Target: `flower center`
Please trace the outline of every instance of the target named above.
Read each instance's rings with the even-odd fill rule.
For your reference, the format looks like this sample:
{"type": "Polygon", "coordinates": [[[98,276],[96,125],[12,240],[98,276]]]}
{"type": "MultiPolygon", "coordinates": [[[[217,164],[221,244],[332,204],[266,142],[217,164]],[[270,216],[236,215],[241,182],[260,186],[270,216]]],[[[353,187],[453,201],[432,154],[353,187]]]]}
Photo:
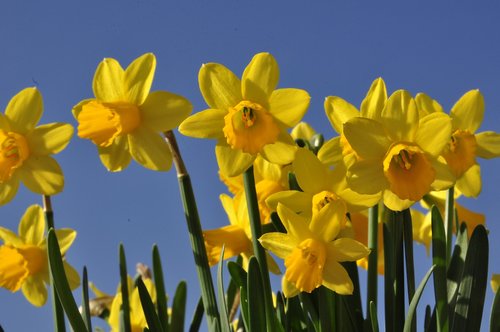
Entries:
{"type": "Polygon", "coordinates": [[[110,146],[113,142],[115,138],[123,134],[128,134],[137,128],[140,123],[140,112],[138,106],[125,102],[103,103],[93,100],[83,106],[79,114],[77,119],[79,123],[78,130],[78,136],[84,138],[92,140],[97,145],[103,147],[110,146]]]}
{"type": "Polygon", "coordinates": [[[10,179],[15,170],[21,166],[23,162],[29,157],[29,151],[28,144],[24,136],[18,134],[13,132],[6,132],[0,129],[0,184],[10,179]]]}
{"type": "Polygon", "coordinates": [[[477,144],[475,136],[468,131],[460,130],[456,130],[452,135],[451,139],[443,155],[452,171],[457,178],[459,178],[472,166],[476,163],[475,156],[476,156],[477,144]]]}
{"type": "Polygon", "coordinates": [[[315,239],[310,238],[303,241],[299,244],[285,260],[285,265],[286,269],[285,278],[296,286],[300,291],[311,292],[322,284],[322,274],[326,258],[326,248],[324,243],[315,239]]]}
{"type": "Polygon", "coordinates": [[[420,200],[423,196],[430,191],[431,185],[435,178],[435,171],[425,154],[417,145],[410,145],[403,143],[397,143],[392,145],[387,153],[383,162],[384,173],[390,184],[390,190],[394,193],[401,199],[408,199],[412,201],[420,200]]]}
{"type": "Polygon", "coordinates": [[[270,113],[259,104],[248,101],[241,101],[237,106],[229,108],[228,114],[224,118],[225,124],[223,130],[225,136],[228,144],[234,149],[241,149],[244,153],[256,154],[260,152],[264,145],[274,143],[277,141],[280,131],[279,127],[270,113]]]}
{"type": "Polygon", "coordinates": [[[333,202],[334,203],[345,204],[337,195],[331,192],[327,191],[323,191],[319,193],[318,193],[313,196],[312,203],[312,211],[313,215],[314,215],[319,212],[322,208],[333,202]]]}
{"type": "Polygon", "coordinates": [[[0,248],[0,286],[8,289],[13,292],[14,292],[20,289],[24,281],[29,275],[28,269],[26,265],[26,261],[21,253],[15,248],[9,245],[2,245],[0,248]]]}

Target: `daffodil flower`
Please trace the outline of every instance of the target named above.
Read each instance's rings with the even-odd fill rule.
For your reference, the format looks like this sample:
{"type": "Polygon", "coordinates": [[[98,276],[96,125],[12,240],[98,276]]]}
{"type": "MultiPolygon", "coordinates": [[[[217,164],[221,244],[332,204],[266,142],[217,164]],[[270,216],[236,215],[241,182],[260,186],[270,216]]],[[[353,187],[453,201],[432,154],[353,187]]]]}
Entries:
{"type": "MultiPolygon", "coordinates": [[[[132,278],[128,277],[129,302],[130,312],[130,316],[131,332],[141,332],[148,327],[147,321],[144,313],[140,299],[138,288],[133,285],[132,278]]],[[[113,300],[111,305],[110,314],[107,320],[112,332],[117,332],[122,330],[120,327],[120,312],[122,304],[122,296],[121,289],[119,286],[118,291],[113,300]]],[[[144,283],[153,303],[156,303],[156,290],[154,284],[150,278],[142,278],[144,283]]]]}
{"type": "MultiPolygon", "coordinates": [[[[500,134],[490,131],[476,133],[482,123],[484,115],[484,98],[479,90],[471,90],[466,93],[455,103],[450,112],[450,116],[452,120],[452,127],[451,138],[448,143],[442,154],[456,179],[456,188],[462,192],[466,197],[477,197],[481,190],[482,185],[480,173],[480,167],[476,160],[476,156],[487,159],[495,158],[500,156],[500,134]]],[[[436,101],[424,94],[419,94],[417,99],[421,108],[428,113],[443,112],[441,105],[436,101]]]]}
{"type": "Polygon", "coordinates": [[[69,142],[73,133],[73,128],[70,124],[54,123],[37,126],[43,112],[43,101],[40,92],[35,88],[26,88],[13,97],[8,104],[4,114],[0,114],[0,205],[6,204],[14,198],[21,181],[30,190],[38,194],[53,195],[63,190],[64,184],[64,179],[62,171],[57,161],[49,155],[56,154],[63,150],[69,142]]]}
{"type": "MultiPolygon", "coordinates": [[[[231,224],[217,229],[203,231],[203,235],[208,258],[210,266],[216,265],[219,261],[223,246],[224,248],[224,260],[240,255],[243,257],[243,267],[247,270],[249,259],[254,253],[252,243],[252,238],[248,214],[246,207],[246,201],[237,200],[233,199],[227,195],[223,194],[220,197],[221,202],[231,224]]],[[[267,254],[267,262],[270,271],[276,274],[279,274],[279,268],[274,260],[267,254]]]]}
{"type": "Polygon", "coordinates": [[[285,297],[292,297],[301,292],[311,292],[322,285],[342,295],[352,294],[354,289],[352,281],[347,272],[340,263],[346,261],[355,261],[369,254],[369,250],[362,244],[350,238],[337,238],[337,237],[345,222],[344,210],[340,209],[323,209],[309,220],[295,213],[280,203],[277,208],[278,214],[288,233],[281,233],[275,232],[263,234],[259,240],[263,246],[285,261],[286,271],[282,283],[282,289],[285,297]]]}
{"type": "Polygon", "coordinates": [[[146,168],[159,171],[166,171],[171,167],[172,157],[168,146],[161,134],[174,128],[191,113],[192,107],[188,100],[180,96],[164,91],[158,91],[150,92],[156,66],[156,58],[151,52],[136,58],[124,71],[116,59],[106,58],[100,63],[96,71],[93,82],[93,91],[96,98],[83,100],[73,108],[73,114],[79,123],[78,130],[78,137],[89,139],[97,146],[101,161],[106,168],[111,171],[121,171],[127,167],[132,158],[146,168]]]}
{"type": "MultiPolygon", "coordinates": [[[[0,238],[5,243],[0,246],[0,286],[16,293],[20,288],[28,301],[35,306],[40,306],[44,305],[47,299],[47,290],[46,286],[49,282],[49,274],[47,250],[47,246],[45,236],[45,217],[42,208],[36,204],[27,209],[20,222],[18,231],[19,235],[5,228],[0,227],[0,238]]],[[[63,256],[70,247],[76,236],[76,231],[69,229],[58,229],[56,233],[61,252],[63,256]]],[[[75,289],[80,283],[80,279],[78,273],[64,260],[64,267],[71,289],[75,289]]]]}
{"type": "Polygon", "coordinates": [[[443,113],[434,113],[420,118],[415,101],[407,91],[400,90],[392,94],[381,113],[379,121],[360,117],[351,119],[344,124],[343,132],[348,142],[357,155],[357,160],[348,170],[348,184],[355,191],[362,194],[371,194],[382,193],[384,204],[392,210],[399,211],[407,208],[420,199],[430,191],[447,189],[453,185],[454,179],[446,165],[437,159],[445,147],[451,134],[451,119],[443,113]]]}
{"type": "Polygon", "coordinates": [[[309,105],[310,97],[306,91],[297,89],[281,89],[275,90],[279,79],[279,68],[273,56],[267,53],[256,54],[244,71],[241,81],[235,74],[221,64],[209,63],[202,66],[199,73],[199,84],[203,97],[210,108],[189,117],[179,127],[180,132],[185,135],[200,138],[207,138],[218,139],[215,151],[220,170],[226,176],[235,176],[244,172],[253,162],[258,154],[270,162],[282,165],[290,163],[293,159],[296,148],[293,140],[286,130],[298,123],[305,113],[309,105]]]}

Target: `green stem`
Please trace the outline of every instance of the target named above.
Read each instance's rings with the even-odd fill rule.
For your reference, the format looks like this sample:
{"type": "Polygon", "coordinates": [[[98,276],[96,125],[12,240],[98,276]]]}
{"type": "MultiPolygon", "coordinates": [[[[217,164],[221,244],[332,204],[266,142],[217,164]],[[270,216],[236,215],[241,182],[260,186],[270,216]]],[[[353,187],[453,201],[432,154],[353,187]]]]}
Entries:
{"type": "Polygon", "coordinates": [[[167,131],[165,135],[172,154],[177,173],[181,195],[193,253],[201,289],[203,303],[207,317],[208,325],[210,331],[220,331],[220,327],[219,316],[214,287],[207,256],[199,217],[195,198],[190,178],[182,158],[173,131],[167,131]]]}
{"type": "MultiPolygon", "coordinates": [[[[412,223],[411,214],[409,209],[405,209],[402,213],[402,219],[403,224],[405,257],[406,268],[406,272],[408,287],[408,300],[410,304],[415,294],[415,274],[414,265],[413,244],[413,240],[412,223]]],[[[415,316],[412,321],[411,330],[413,332],[417,331],[417,325],[416,312],[415,316]]]]}
{"type": "Polygon", "coordinates": [[[370,312],[370,304],[372,301],[376,307],[377,305],[377,299],[378,269],[378,204],[369,209],[368,230],[368,247],[371,251],[368,260],[367,292],[367,307],[366,311],[367,315],[367,320],[368,324],[366,326],[370,327],[371,323],[370,312]]]}
{"type": "Polygon", "coordinates": [[[119,248],[119,265],[121,292],[122,298],[122,302],[120,310],[120,318],[121,320],[120,325],[124,332],[131,332],[130,311],[129,296],[128,281],[128,277],[124,247],[122,243],[120,243],[119,248]]]}
{"type": "MultiPolygon", "coordinates": [[[[54,323],[54,327],[56,332],[65,332],[66,330],[65,322],[64,311],[57,293],[53,280],[52,273],[50,273],[50,290],[52,297],[53,307],[54,323]]],[[[54,214],[52,208],[51,197],[47,195],[43,195],[43,207],[47,226],[47,230],[54,229],[54,214]]]]}
{"type": "Polygon", "coordinates": [[[446,199],[445,215],[446,239],[446,267],[448,267],[450,263],[451,259],[452,245],[452,238],[454,218],[454,187],[451,187],[448,191],[446,199]]]}
{"type": "Polygon", "coordinates": [[[275,323],[274,308],[272,300],[272,292],[269,275],[265,251],[264,249],[258,240],[262,234],[261,222],[254,177],[253,166],[251,166],[243,173],[244,185],[248,211],[250,220],[250,225],[252,236],[252,240],[254,253],[259,263],[262,272],[265,301],[267,330],[271,331],[275,330],[274,325],[275,323]]]}

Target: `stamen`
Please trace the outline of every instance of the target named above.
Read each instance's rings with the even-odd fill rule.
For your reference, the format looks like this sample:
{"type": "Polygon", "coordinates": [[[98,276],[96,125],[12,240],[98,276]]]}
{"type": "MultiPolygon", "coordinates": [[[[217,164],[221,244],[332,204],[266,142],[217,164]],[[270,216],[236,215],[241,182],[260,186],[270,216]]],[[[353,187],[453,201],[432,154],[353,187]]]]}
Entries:
{"type": "Polygon", "coordinates": [[[252,127],[255,121],[255,117],[254,110],[251,108],[247,107],[243,107],[242,112],[242,120],[244,123],[246,128],[252,127]]]}

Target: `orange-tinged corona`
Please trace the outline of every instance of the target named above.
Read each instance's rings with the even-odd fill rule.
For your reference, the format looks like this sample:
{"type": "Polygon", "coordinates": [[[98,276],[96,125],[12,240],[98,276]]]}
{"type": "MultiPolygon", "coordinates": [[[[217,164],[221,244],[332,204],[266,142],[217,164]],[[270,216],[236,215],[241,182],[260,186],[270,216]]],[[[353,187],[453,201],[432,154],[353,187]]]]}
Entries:
{"type": "Polygon", "coordinates": [[[0,183],[4,182],[10,179],[15,169],[19,168],[29,155],[29,148],[26,140],[23,136],[13,132],[5,132],[4,130],[0,130],[0,183]]]}
{"type": "Polygon", "coordinates": [[[286,273],[285,278],[296,286],[300,291],[311,292],[322,284],[322,275],[326,257],[326,248],[323,242],[310,238],[301,242],[285,260],[286,273]]]}
{"type": "Polygon", "coordinates": [[[447,148],[444,151],[443,155],[452,171],[457,178],[461,177],[468,169],[476,163],[475,156],[476,156],[477,144],[475,136],[466,130],[457,130],[453,133],[447,148]]]}

